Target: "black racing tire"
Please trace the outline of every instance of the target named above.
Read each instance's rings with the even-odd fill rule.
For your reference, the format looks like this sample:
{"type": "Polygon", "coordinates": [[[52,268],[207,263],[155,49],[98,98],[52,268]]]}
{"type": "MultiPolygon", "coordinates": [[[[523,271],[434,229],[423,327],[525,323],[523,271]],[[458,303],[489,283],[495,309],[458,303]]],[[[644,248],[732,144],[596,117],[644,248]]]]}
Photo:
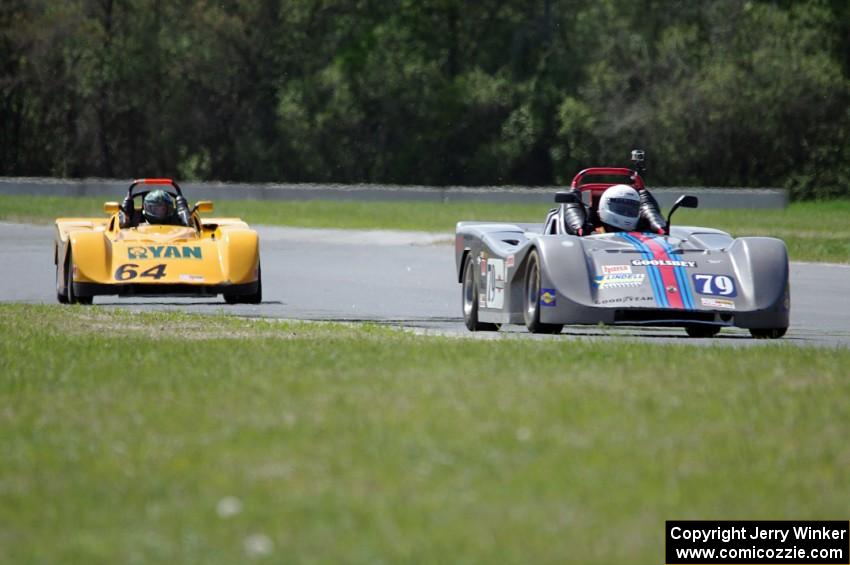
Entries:
{"type": "Polygon", "coordinates": [[[471,254],[467,254],[464,264],[463,271],[462,300],[462,306],[464,321],[467,328],[471,331],[498,331],[500,328],[500,324],[480,322],[478,318],[479,294],[478,286],[475,282],[474,260],[471,254]]]}
{"type": "Polygon", "coordinates": [[[91,305],[93,302],[93,296],[79,296],[75,294],[73,286],[73,258],[71,250],[69,248],[65,265],[65,273],[66,289],[67,303],[72,304],[91,305]]]}
{"type": "Polygon", "coordinates": [[[719,326],[703,325],[691,325],[684,328],[690,338],[710,338],[715,336],[719,333],[721,328],[719,326]]]}
{"type": "Polygon", "coordinates": [[[224,299],[227,304],[238,304],[242,303],[247,304],[260,304],[262,301],[262,281],[261,266],[258,264],[258,280],[257,278],[258,286],[256,292],[249,294],[234,294],[224,293],[224,299]]]}
{"type": "Polygon", "coordinates": [[[788,327],[783,327],[781,328],[750,328],[751,336],[756,339],[775,339],[782,338],[786,334],[788,327]]]}
{"type": "MultiPolygon", "coordinates": [[[[65,285],[67,277],[60,276],[60,266],[57,260],[56,269],[56,291],[57,301],[61,304],[68,304],[67,287],[63,288],[62,289],[62,285],[65,285]]],[[[67,264],[63,261],[63,267],[67,264]]]]}
{"type": "Polygon", "coordinates": [[[563,328],[563,324],[549,324],[540,322],[540,296],[541,288],[540,265],[539,256],[536,249],[530,252],[528,256],[526,269],[524,298],[523,302],[524,308],[524,320],[527,328],[531,333],[542,334],[557,334],[561,332],[563,328]]]}

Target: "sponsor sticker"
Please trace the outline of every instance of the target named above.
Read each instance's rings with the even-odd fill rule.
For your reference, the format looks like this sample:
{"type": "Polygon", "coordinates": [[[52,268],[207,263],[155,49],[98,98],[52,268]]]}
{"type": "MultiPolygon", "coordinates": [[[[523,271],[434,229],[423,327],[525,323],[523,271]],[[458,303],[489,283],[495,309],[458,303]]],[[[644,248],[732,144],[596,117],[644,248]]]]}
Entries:
{"type": "Polygon", "coordinates": [[[601,268],[603,274],[613,274],[632,273],[631,266],[629,265],[602,265],[601,268]]]}
{"type": "Polygon", "coordinates": [[[202,248],[197,246],[151,245],[149,246],[128,246],[127,251],[128,259],[133,260],[160,259],[202,259],[202,248]]]}
{"type": "Polygon", "coordinates": [[[721,309],[735,309],[734,301],[726,299],[718,298],[711,298],[701,297],[701,301],[702,305],[707,307],[721,309]]]}
{"type": "Polygon", "coordinates": [[[595,286],[600,289],[605,288],[638,287],[642,285],[646,275],[642,273],[615,273],[613,274],[607,274],[596,276],[593,281],[595,286]]]}
{"type": "Polygon", "coordinates": [[[178,276],[180,280],[188,282],[204,282],[204,277],[200,275],[182,274],[178,276]]]}
{"type": "Polygon", "coordinates": [[[556,306],[556,293],[555,289],[541,288],[540,291],[540,304],[545,307],[552,307],[556,306]]]}
{"type": "Polygon", "coordinates": [[[505,260],[505,264],[506,268],[509,268],[514,267],[515,261],[515,256],[513,255],[509,255],[505,260]]]}
{"type": "Polygon", "coordinates": [[[698,264],[694,261],[672,260],[640,259],[631,260],[631,265],[636,266],[664,266],[695,268],[698,264]]]}
{"type": "Polygon", "coordinates": [[[485,294],[486,300],[486,307],[491,308],[502,309],[504,302],[505,277],[506,271],[505,261],[498,259],[489,259],[486,263],[486,290],[485,294]]]}

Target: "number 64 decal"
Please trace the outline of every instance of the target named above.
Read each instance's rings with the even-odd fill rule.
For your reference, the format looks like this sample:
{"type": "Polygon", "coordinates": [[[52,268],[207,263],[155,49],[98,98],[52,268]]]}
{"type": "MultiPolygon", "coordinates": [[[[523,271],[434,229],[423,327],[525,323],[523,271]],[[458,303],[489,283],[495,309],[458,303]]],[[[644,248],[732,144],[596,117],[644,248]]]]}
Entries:
{"type": "Polygon", "coordinates": [[[115,280],[124,281],[135,279],[137,277],[148,277],[157,280],[166,276],[165,272],[166,266],[165,264],[159,264],[149,268],[139,273],[138,271],[139,265],[130,263],[120,265],[114,274],[115,280]]]}
{"type": "Polygon", "coordinates": [[[736,288],[734,278],[724,275],[692,274],[694,285],[698,293],[708,295],[715,295],[732,297],[736,296],[736,288]]]}

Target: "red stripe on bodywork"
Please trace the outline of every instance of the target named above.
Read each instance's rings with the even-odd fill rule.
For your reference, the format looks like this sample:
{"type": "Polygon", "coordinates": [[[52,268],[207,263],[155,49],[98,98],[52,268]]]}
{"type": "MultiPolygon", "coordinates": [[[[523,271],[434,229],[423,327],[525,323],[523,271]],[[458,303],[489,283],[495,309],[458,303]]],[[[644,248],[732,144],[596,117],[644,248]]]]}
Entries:
{"type": "MultiPolygon", "coordinates": [[[[682,290],[679,286],[673,266],[664,266],[660,265],[657,267],[661,274],[664,287],[663,291],[669,302],[671,308],[684,309],[684,303],[681,294],[682,290]],[[672,287],[675,291],[669,292],[672,287]]],[[[661,261],[668,260],[672,260],[663,247],[653,237],[640,233],[632,233],[632,235],[641,241],[652,253],[654,259],[661,261]]]]}

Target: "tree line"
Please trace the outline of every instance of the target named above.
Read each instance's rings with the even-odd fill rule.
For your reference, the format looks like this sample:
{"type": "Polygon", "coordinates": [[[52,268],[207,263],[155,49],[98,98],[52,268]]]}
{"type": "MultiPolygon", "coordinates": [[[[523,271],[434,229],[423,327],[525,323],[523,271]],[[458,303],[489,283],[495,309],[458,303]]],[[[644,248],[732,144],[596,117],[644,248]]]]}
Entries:
{"type": "Polygon", "coordinates": [[[183,179],[298,182],[369,182],[447,185],[544,185],[567,182],[582,166],[625,163],[632,147],[648,150],[651,185],[782,186],[801,197],[850,196],[850,4],[845,0],[777,1],[569,0],[189,0],[5,0],[0,7],[0,175],[137,177],[170,175],[183,179]]]}

